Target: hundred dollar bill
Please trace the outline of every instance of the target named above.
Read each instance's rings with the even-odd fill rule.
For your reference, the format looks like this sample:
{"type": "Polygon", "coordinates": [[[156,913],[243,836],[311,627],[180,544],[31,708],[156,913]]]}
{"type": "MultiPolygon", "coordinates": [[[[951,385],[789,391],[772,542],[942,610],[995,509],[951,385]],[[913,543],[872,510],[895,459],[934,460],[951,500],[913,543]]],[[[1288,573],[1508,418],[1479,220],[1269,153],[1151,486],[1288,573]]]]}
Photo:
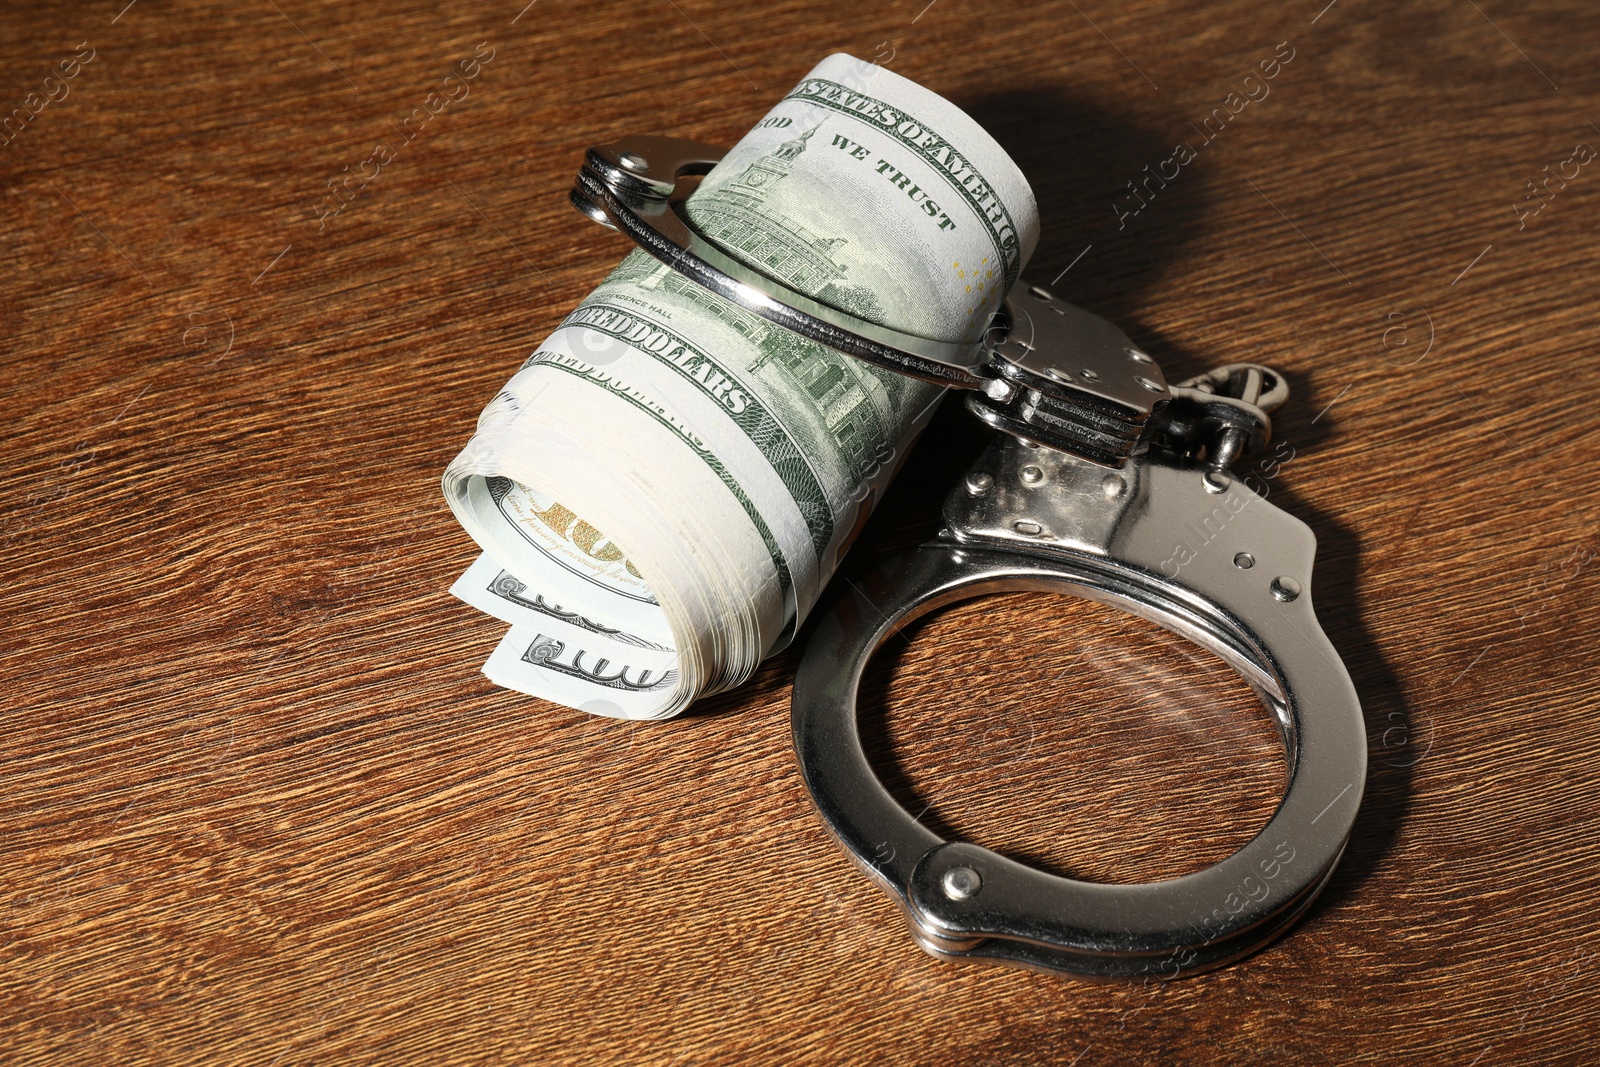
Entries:
{"type": "MultiPolygon", "coordinates": [[[[632,718],[671,717],[698,697],[742,683],[763,657],[787,641],[813,604],[932,411],[940,390],[854,360],[746,312],[636,250],[566,318],[482,412],[473,438],[443,474],[445,498],[484,553],[455,586],[457,596],[512,625],[484,669],[497,684],[596,713],[632,718]]],[[[958,108],[911,81],[843,54],[826,58],[707,174],[684,208],[694,228],[750,267],[822,302],[883,325],[943,341],[979,338],[1037,242],[1037,204],[1023,176],[994,140],[958,108]]]]}

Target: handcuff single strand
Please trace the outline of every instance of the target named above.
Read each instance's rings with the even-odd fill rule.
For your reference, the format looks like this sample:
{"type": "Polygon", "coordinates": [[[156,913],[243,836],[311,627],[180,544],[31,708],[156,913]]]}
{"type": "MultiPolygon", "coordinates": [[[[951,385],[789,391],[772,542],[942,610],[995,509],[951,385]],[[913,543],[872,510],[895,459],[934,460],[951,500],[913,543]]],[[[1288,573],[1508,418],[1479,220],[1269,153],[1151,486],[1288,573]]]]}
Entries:
{"type": "Polygon", "coordinates": [[[1325,885],[1343,852],[1363,794],[1367,752],[1361,706],[1342,662],[1317,622],[1308,594],[1316,544],[1309,527],[1270,504],[1229,470],[1238,457],[1268,442],[1271,412],[1288,397],[1283,376],[1258,364],[1233,364],[1170,386],[1155,362],[1114,325],[1022,281],[1013,287],[987,336],[970,345],[941,342],[860,320],[753,270],[696,233],[678,213],[690,177],[707,174],[724,152],[710,145],[664,137],[634,136],[590,149],[571,194],[573,204],[690,279],[776,324],[876,366],[966,392],[967,409],[1001,433],[946,500],[943,528],[932,541],[855,581],[816,624],[797,673],[792,698],[793,736],[802,777],[826,825],[854,859],[903,908],[918,944],[939,957],[982,960],[1097,978],[1175,977],[1226,964],[1269,943],[1300,917],[1325,885]],[[1258,835],[1232,856],[1200,872],[1153,884],[1103,885],[1050,875],[968,842],[946,842],[903,809],[876,778],[863,751],[856,717],[861,678],[872,653],[889,637],[920,616],[962,599],[1015,590],[1069,592],[1149,619],[1216,653],[1245,679],[1272,715],[1285,747],[1289,785],[1276,813],[1258,835]]]}

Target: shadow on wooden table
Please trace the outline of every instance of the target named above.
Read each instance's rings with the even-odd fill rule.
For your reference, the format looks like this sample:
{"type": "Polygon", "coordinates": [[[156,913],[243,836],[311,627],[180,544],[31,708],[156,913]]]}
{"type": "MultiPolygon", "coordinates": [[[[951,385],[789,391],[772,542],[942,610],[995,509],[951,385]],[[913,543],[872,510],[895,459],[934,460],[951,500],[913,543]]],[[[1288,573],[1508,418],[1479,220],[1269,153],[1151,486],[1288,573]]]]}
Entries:
{"type": "Polygon", "coordinates": [[[1058,90],[1049,88],[996,94],[956,101],[992,134],[1017,163],[1034,190],[1040,214],[1040,239],[1025,276],[1066,300],[1111,320],[1161,359],[1169,378],[1185,376],[1208,365],[1198,362],[1192,371],[1172,359],[1139,324],[1146,292],[1158,287],[1165,265],[1177,259],[1203,226],[1207,185],[1203,176],[1183,167],[1170,183],[1160,176],[1176,147],[1167,131],[1159,133],[1137,129],[1118,116],[1058,90]]]}

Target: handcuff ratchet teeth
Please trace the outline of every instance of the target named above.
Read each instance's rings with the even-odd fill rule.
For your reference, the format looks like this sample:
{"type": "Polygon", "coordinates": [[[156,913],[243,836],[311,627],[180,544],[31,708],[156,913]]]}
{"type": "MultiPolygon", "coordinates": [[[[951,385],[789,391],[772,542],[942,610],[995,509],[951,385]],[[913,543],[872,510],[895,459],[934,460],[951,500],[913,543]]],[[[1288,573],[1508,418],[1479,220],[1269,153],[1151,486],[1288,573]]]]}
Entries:
{"type": "Polygon", "coordinates": [[[695,233],[677,213],[688,176],[705,174],[723,155],[716,147],[670,138],[637,136],[590,149],[571,196],[574,205],[698,283],[781,326],[884,368],[966,391],[966,407],[1000,434],[948,498],[939,536],[852,583],[816,624],[797,673],[792,696],[793,735],[801,773],[825,824],[855,860],[902,908],[920,945],[935,956],[988,961],[1095,978],[1172,978],[1226,964],[1268,944],[1302,916],[1330,877],[1343,851],[1363,796],[1367,751],[1360,702],[1341,659],[1318,624],[1309,596],[1316,541],[1308,526],[1274,506],[1229,468],[1271,437],[1270,413],[1288,397],[1284,377],[1258,364],[1233,364],[1170,386],[1155,362],[1114,325],[1021,281],[1013,288],[987,337],[972,345],[947,344],[860,320],[757,273],[695,233]],[[965,598],[1018,590],[1065,592],[1145,617],[1215,653],[1241,675],[1269,711],[1285,746],[1288,790],[1267,825],[1235,854],[1204,870],[1171,880],[1135,885],[1096,884],[1048,874],[971,843],[944,841],[896,803],[868,765],[857,724],[858,692],[868,660],[885,640],[919,617],[965,598]]]}

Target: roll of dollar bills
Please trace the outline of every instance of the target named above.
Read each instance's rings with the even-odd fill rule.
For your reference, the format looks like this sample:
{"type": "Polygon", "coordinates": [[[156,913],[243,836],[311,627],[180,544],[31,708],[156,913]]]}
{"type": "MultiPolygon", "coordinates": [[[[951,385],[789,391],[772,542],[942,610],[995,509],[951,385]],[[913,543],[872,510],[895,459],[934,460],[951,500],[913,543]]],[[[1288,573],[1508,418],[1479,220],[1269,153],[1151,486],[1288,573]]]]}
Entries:
{"type": "MultiPolygon", "coordinates": [[[[597,714],[636,719],[673,717],[698,697],[739,685],[803,620],[932,411],[941,390],[861,363],[749,313],[636,250],[541,345],[481,413],[476,432],[442,477],[448,505],[483,551],[451,591],[511,626],[483,670],[498,685],[597,714]]],[[[947,342],[979,339],[1037,242],[1037,203],[1022,173],[987,133],[945,99],[885,69],[839,54],[826,58],[727,154],[684,205],[692,226],[729,254],[796,291],[872,322],[947,342]]]]}

